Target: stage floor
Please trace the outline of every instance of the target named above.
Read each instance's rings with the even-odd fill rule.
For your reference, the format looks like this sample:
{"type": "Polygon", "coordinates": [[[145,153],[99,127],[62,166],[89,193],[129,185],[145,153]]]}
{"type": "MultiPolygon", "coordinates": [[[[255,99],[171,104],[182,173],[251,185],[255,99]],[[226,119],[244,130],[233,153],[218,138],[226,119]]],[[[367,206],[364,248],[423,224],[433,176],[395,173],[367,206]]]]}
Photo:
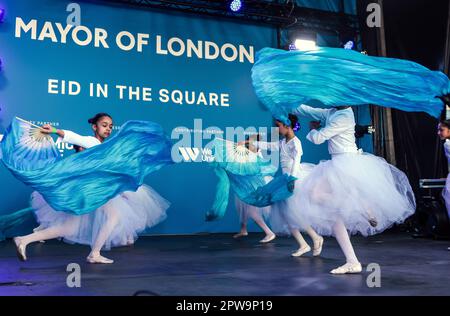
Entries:
{"type": "Polygon", "coordinates": [[[446,250],[450,242],[419,239],[412,239],[409,235],[389,233],[369,238],[353,237],[356,251],[364,265],[364,273],[357,275],[335,276],[328,274],[329,270],[343,263],[343,257],[335,240],[327,237],[321,258],[312,258],[310,254],[301,258],[291,258],[290,253],[296,248],[292,238],[279,238],[269,245],[257,244],[261,234],[254,234],[242,240],[236,241],[228,234],[210,235],[141,237],[134,246],[114,249],[104,254],[117,261],[112,265],[94,265],[83,262],[90,248],[84,246],[70,245],[57,241],[52,241],[41,244],[37,243],[28,247],[29,261],[24,263],[17,260],[12,240],[0,242],[0,295],[132,295],[141,289],[155,295],[236,295],[240,296],[253,295],[257,296],[276,295],[450,295],[450,251],[446,250]],[[69,288],[66,284],[68,263],[79,263],[81,267],[81,288],[69,288]],[[369,288],[365,282],[370,273],[365,270],[368,263],[378,263],[381,268],[381,288],[369,288]]]}

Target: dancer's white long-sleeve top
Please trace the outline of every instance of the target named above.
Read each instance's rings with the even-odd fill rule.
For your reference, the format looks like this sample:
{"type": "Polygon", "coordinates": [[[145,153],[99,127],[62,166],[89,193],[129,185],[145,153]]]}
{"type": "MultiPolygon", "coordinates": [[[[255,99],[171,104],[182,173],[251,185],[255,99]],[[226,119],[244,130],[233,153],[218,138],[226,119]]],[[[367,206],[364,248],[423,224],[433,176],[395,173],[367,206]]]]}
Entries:
{"type": "Polygon", "coordinates": [[[295,137],[287,142],[286,139],[283,139],[278,142],[254,142],[253,145],[263,150],[276,150],[280,152],[280,163],[283,173],[299,178],[301,170],[301,159],[303,152],[301,142],[297,137],[295,137]]]}
{"type": "Polygon", "coordinates": [[[82,136],[68,130],[63,130],[64,132],[64,138],[62,138],[62,141],[71,144],[80,146],[84,148],[88,148],[101,144],[101,142],[96,138],[92,136],[82,136]]]}
{"type": "Polygon", "coordinates": [[[358,152],[355,135],[355,119],[353,111],[351,108],[340,110],[334,109],[324,109],[314,108],[303,104],[292,112],[294,114],[311,117],[315,120],[320,121],[323,127],[319,130],[313,130],[307,135],[307,139],[315,144],[321,144],[328,140],[328,150],[331,155],[346,153],[354,153],[358,152]]]}
{"type": "Polygon", "coordinates": [[[449,166],[448,167],[449,174],[450,172],[450,141],[448,138],[444,143],[444,150],[446,157],[448,161],[449,166]]]}
{"type": "Polygon", "coordinates": [[[444,143],[444,151],[447,159],[450,165],[450,141],[448,138],[444,143]]]}

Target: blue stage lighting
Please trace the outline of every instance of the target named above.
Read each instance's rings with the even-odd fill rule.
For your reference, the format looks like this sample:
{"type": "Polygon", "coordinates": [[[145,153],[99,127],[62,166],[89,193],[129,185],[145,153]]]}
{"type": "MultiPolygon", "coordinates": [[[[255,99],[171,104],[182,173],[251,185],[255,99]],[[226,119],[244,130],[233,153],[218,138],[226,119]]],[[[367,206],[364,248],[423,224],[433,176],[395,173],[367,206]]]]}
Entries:
{"type": "Polygon", "coordinates": [[[241,10],[242,6],[242,1],[240,0],[233,0],[230,4],[230,9],[234,12],[239,12],[237,11],[241,10]]]}

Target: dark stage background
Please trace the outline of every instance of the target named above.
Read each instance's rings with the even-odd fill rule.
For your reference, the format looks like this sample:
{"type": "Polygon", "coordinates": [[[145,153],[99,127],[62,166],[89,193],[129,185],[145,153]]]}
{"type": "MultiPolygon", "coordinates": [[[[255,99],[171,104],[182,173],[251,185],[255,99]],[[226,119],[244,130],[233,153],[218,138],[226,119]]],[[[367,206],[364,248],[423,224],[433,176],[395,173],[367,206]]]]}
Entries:
{"type": "MultiPolygon", "coordinates": [[[[415,61],[433,70],[444,70],[445,47],[447,34],[447,23],[449,8],[449,0],[383,0],[387,57],[400,58],[415,61]]],[[[438,120],[424,113],[410,113],[393,110],[393,125],[396,163],[399,168],[407,173],[414,191],[419,195],[419,180],[425,178],[445,178],[448,174],[446,161],[443,151],[443,144],[436,135],[438,120]]],[[[367,28],[365,23],[361,23],[362,29],[363,45],[371,55],[378,55],[376,30],[367,28]]],[[[370,1],[363,0],[358,2],[360,16],[370,1]]]]}

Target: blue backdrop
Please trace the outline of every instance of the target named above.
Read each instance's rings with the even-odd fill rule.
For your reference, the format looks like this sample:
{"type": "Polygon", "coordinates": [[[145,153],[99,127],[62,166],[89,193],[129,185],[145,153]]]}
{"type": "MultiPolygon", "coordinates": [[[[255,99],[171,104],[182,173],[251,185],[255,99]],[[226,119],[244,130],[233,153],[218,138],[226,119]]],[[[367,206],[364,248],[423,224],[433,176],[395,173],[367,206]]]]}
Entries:
{"type": "MultiPolygon", "coordinates": [[[[252,65],[251,60],[243,55],[243,61],[227,61],[220,57],[215,59],[157,54],[155,46],[156,36],[161,36],[162,43],[166,43],[169,38],[176,37],[185,42],[190,38],[194,43],[210,41],[220,46],[229,43],[238,48],[241,44],[249,53],[251,45],[255,51],[267,46],[276,47],[276,30],[272,28],[179,14],[104,6],[81,2],[81,24],[92,30],[102,28],[107,32],[109,48],[77,45],[69,35],[66,43],[62,43],[55,22],[66,26],[68,1],[51,0],[39,1],[17,0],[0,0],[0,6],[6,10],[5,22],[0,25],[0,57],[4,66],[0,74],[0,135],[15,115],[38,123],[49,122],[59,127],[87,135],[92,134],[87,119],[97,112],[107,112],[112,115],[117,126],[130,119],[150,120],[162,124],[169,135],[181,127],[194,130],[194,119],[202,119],[201,130],[213,125],[221,129],[232,126],[272,126],[271,115],[261,107],[253,91],[250,75],[252,65]],[[228,94],[229,106],[182,105],[158,100],[159,89],[228,94]],[[35,41],[29,32],[22,31],[19,38],[16,33],[16,20],[18,16],[26,24],[35,18],[38,39],[46,20],[53,25],[57,42],[53,42],[50,37],[35,41]],[[139,53],[136,48],[128,51],[119,48],[114,37],[121,31],[149,34],[148,42],[139,53]],[[152,88],[152,101],[119,99],[115,85],[147,87],[152,88]],[[77,81],[82,91],[77,95],[62,94],[60,85],[51,89],[60,92],[56,94],[49,93],[48,79],[77,81]],[[110,92],[108,98],[89,97],[89,83],[109,84],[110,92]]],[[[147,183],[172,203],[167,220],[148,232],[154,234],[185,234],[203,232],[235,232],[240,224],[232,202],[223,221],[206,223],[203,216],[213,201],[215,177],[207,162],[192,162],[185,161],[157,172],[149,177],[147,183]]],[[[0,169],[0,214],[6,214],[27,206],[30,190],[14,178],[2,165],[0,169]]],[[[304,145],[304,161],[315,163],[328,157],[326,146],[314,146],[305,140],[306,128],[298,134],[304,145]]],[[[71,154],[70,146],[61,146],[62,155],[71,154]]],[[[202,147],[209,141],[205,140],[203,144],[194,144],[190,147],[202,147]]],[[[256,229],[252,223],[250,229],[256,229]]]]}

